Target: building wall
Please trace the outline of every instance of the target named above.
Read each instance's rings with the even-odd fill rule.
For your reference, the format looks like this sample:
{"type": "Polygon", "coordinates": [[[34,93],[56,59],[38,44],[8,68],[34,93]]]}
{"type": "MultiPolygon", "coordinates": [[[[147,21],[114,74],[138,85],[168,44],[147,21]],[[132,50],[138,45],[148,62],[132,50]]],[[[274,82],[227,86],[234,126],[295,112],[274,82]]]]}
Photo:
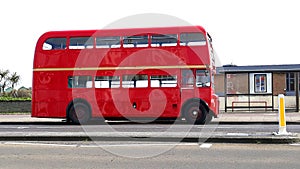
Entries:
{"type": "Polygon", "coordinates": [[[216,74],[215,79],[215,93],[220,96],[224,96],[224,84],[225,86],[224,81],[224,74],[216,74]]]}

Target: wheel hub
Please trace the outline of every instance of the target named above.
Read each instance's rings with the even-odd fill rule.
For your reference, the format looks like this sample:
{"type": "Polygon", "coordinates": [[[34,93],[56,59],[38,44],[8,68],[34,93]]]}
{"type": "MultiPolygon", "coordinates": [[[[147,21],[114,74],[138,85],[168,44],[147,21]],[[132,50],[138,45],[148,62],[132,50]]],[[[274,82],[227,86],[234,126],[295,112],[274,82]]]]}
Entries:
{"type": "Polygon", "coordinates": [[[197,116],[198,115],[198,111],[194,110],[192,113],[193,116],[197,116]]]}

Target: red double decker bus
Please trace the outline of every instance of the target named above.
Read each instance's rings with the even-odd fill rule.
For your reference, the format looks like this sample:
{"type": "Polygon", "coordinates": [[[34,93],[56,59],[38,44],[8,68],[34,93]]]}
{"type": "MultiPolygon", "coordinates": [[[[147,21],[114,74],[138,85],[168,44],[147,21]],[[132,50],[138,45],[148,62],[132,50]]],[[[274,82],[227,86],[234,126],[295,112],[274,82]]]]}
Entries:
{"type": "Polygon", "coordinates": [[[125,118],[130,119],[141,118],[154,120],[158,118],[168,118],[181,119],[194,124],[202,124],[217,116],[219,112],[218,98],[214,92],[214,79],[215,71],[214,52],[211,42],[211,38],[202,26],[181,26],[179,27],[139,28],[121,29],[86,30],[72,31],[54,31],[43,34],[39,39],[36,46],[33,67],[33,74],[32,117],[64,118],[75,123],[83,123],[95,117],[110,119],[125,118]]]}

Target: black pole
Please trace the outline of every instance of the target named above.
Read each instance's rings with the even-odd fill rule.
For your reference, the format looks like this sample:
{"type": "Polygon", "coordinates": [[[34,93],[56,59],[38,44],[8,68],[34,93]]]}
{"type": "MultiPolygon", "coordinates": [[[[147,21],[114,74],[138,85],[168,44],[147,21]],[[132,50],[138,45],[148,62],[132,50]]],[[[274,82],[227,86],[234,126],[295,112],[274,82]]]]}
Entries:
{"type": "Polygon", "coordinates": [[[271,86],[272,84],[272,111],[274,111],[274,80],[273,76],[274,72],[272,72],[271,76],[272,82],[271,86]]]}
{"type": "Polygon", "coordinates": [[[250,83],[250,72],[248,72],[247,77],[248,85],[247,83],[248,87],[247,86],[248,90],[247,92],[249,93],[247,93],[248,97],[248,110],[250,113],[251,109],[251,98],[250,85],[251,81],[250,83]]]}
{"type": "Polygon", "coordinates": [[[299,72],[297,72],[295,73],[296,79],[295,77],[296,85],[295,89],[296,95],[296,112],[299,112],[299,72]]]}
{"type": "Polygon", "coordinates": [[[227,112],[227,73],[224,73],[224,87],[225,101],[225,112],[227,112]]]}

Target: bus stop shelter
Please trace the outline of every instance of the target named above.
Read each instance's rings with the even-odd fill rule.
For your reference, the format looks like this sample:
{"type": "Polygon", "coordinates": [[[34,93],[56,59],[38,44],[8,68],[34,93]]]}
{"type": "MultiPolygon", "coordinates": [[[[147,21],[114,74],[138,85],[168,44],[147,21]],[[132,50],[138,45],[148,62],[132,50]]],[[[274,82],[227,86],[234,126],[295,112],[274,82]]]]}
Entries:
{"type": "Polygon", "coordinates": [[[293,83],[295,91],[294,96],[290,96],[288,97],[291,107],[288,108],[297,112],[299,111],[299,80],[300,64],[294,64],[292,65],[269,65],[247,66],[240,66],[230,65],[224,66],[219,69],[219,73],[224,73],[224,86],[225,112],[230,111],[245,110],[252,111],[256,110],[273,111],[278,108],[277,102],[277,98],[279,94],[286,94],[287,85],[292,85],[290,84],[286,84],[290,81],[287,81],[287,74],[292,73],[294,78],[293,83]]]}

